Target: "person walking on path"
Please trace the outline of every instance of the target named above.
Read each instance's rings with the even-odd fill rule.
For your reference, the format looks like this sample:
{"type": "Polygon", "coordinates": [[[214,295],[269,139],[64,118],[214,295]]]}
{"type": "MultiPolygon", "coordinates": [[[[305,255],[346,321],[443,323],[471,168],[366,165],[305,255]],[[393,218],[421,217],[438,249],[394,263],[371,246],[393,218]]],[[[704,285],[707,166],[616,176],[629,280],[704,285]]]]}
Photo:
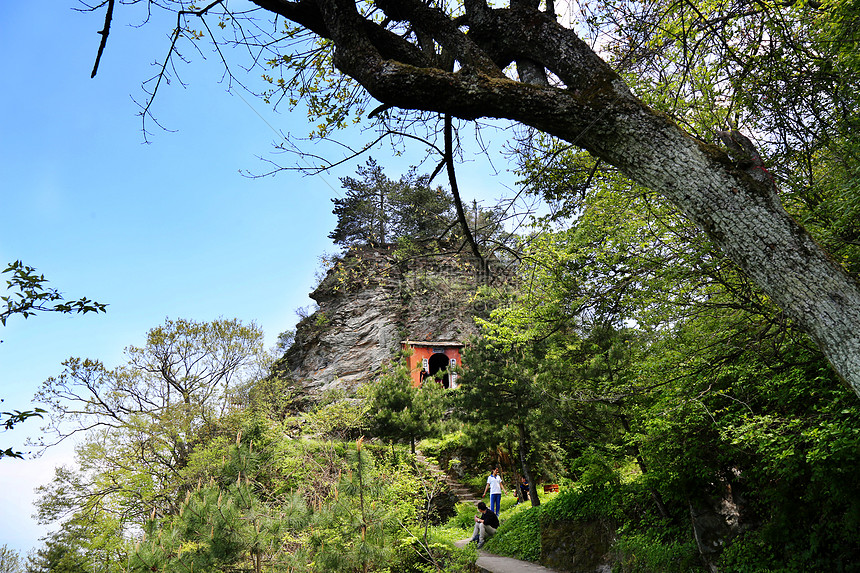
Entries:
{"type": "Polygon", "coordinates": [[[499,474],[499,468],[495,467],[488,478],[482,497],[486,495],[488,488],[490,491],[490,510],[492,511],[498,516],[500,512],[500,503],[502,494],[505,490],[501,477],[499,474]]]}
{"type": "Polygon", "coordinates": [[[484,544],[488,538],[493,536],[499,526],[499,520],[497,514],[490,510],[482,500],[476,505],[481,514],[474,517],[475,523],[471,540],[478,543],[477,548],[480,549],[484,544]]]}

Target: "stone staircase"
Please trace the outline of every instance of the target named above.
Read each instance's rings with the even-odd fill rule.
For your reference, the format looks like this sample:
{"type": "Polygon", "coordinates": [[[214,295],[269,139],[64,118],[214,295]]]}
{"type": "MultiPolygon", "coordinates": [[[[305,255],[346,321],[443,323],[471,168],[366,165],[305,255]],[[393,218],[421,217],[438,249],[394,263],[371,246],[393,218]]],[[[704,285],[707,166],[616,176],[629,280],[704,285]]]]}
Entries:
{"type": "Polygon", "coordinates": [[[435,463],[427,459],[422,452],[416,449],[416,462],[426,467],[431,475],[438,477],[447,484],[450,493],[457,497],[458,501],[462,503],[468,503],[475,506],[481,499],[470,489],[447,474],[435,463]]]}

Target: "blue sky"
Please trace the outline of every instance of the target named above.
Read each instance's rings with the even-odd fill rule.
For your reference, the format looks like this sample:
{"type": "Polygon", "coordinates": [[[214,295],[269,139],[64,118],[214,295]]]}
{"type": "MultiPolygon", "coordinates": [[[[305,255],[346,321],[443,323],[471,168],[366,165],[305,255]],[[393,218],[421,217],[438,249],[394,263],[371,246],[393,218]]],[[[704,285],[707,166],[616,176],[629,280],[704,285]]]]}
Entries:
{"type": "MultiPolygon", "coordinates": [[[[90,77],[104,15],[75,13],[73,0],[58,1],[50,10],[35,2],[6,0],[0,4],[0,193],[0,265],[19,259],[34,267],[71,300],[84,296],[110,305],[102,315],[14,317],[0,331],[0,396],[3,409],[26,409],[40,382],[61,371],[60,363],[71,355],[100,359],[110,367],[120,363],[124,346],[142,343],[146,332],[169,317],[202,320],[234,317],[261,325],[271,346],[280,332],[294,327],[297,308],[308,306],[320,255],[337,250],[326,237],[335,225],[330,199],[340,192],[339,176],[352,175],[361,160],[353,160],[333,174],[309,177],[293,172],[255,180],[241,175],[240,170],[265,171],[260,155],[288,163],[296,159],[274,153],[275,129],[303,138],[309,131],[303,111],[273,110],[260,100],[228,92],[215,57],[203,62],[193,53],[194,64],[181,69],[186,88],[174,82],[162,90],[154,107],[155,116],[170,132],[153,128],[149,144],[144,144],[136,100],[146,98],[139,85],[157,71],[152,64],[166,52],[171,20],[158,19],[139,29],[140,10],[118,5],[110,39],[95,80],[90,77]]],[[[69,448],[60,448],[35,461],[0,460],[0,542],[24,553],[46,532],[31,520],[32,488],[51,479],[53,466],[71,461],[69,448]]],[[[509,173],[493,179],[491,166],[472,156],[460,174],[464,200],[502,196],[509,173]]],[[[17,446],[40,425],[34,420],[0,436],[3,447],[17,446]]],[[[386,149],[372,154],[396,178],[409,166],[409,156],[394,159],[386,149]]],[[[339,160],[341,151],[332,148],[313,150],[339,160]]],[[[357,132],[343,135],[357,143],[363,135],[357,132]]]]}

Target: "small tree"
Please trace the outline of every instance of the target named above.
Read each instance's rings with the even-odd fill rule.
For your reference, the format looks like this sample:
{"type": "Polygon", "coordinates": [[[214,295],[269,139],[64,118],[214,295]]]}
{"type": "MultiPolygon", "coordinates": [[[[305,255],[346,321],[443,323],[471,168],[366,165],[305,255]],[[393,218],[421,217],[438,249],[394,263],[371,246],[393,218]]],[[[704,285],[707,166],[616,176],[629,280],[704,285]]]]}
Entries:
{"type": "Polygon", "coordinates": [[[506,348],[500,344],[495,345],[486,338],[482,338],[466,351],[464,360],[469,366],[460,378],[460,385],[455,403],[455,411],[459,418],[466,422],[466,431],[482,440],[486,446],[503,444],[507,438],[516,441],[522,472],[530,484],[531,505],[540,505],[532,468],[534,446],[548,426],[554,423],[553,417],[546,415],[544,408],[546,401],[536,384],[537,363],[540,359],[535,354],[534,349],[506,348]]]}
{"type": "Polygon", "coordinates": [[[69,527],[64,527],[59,531],[51,534],[45,538],[42,538],[43,546],[33,550],[29,554],[25,569],[27,573],[87,573],[91,570],[77,538],[78,534],[69,527]]]}
{"type": "Polygon", "coordinates": [[[72,515],[88,532],[103,527],[105,537],[120,540],[124,529],[142,525],[153,509],[174,514],[181,508],[181,484],[175,479],[187,465],[194,450],[217,429],[217,423],[231,405],[231,389],[256,374],[257,358],[262,351],[262,332],[257,326],[224,319],[203,323],[186,320],[171,320],[149,331],[145,346],[126,348],[127,364],[111,369],[96,360],[67,359],[63,373],[44,382],[38,397],[52,413],[52,431],[59,441],[82,431],[87,437],[76,448],[77,469],[58,468],[53,482],[39,488],[38,514],[41,522],[50,523],[72,515]]]}
{"type": "Polygon", "coordinates": [[[416,440],[437,434],[440,430],[441,420],[444,410],[444,394],[440,385],[433,382],[427,382],[415,388],[405,361],[401,361],[376,381],[370,389],[369,408],[372,417],[371,428],[374,434],[396,442],[409,442],[414,455],[416,440]]]}
{"type": "Polygon", "coordinates": [[[267,440],[263,432],[264,419],[246,410],[233,417],[239,427],[234,444],[220,436],[207,441],[196,449],[181,479],[186,484],[178,511],[152,512],[142,527],[143,532],[129,553],[126,571],[135,572],[157,571],[183,573],[194,571],[251,571],[259,573],[276,562],[282,566],[305,555],[289,555],[284,540],[300,535],[309,518],[308,506],[300,492],[286,490],[278,479],[271,463],[275,444],[267,440]]]}
{"type": "Polygon", "coordinates": [[[389,562],[399,526],[389,504],[377,502],[386,496],[387,483],[381,480],[372,455],[364,448],[363,437],[355,442],[355,450],[348,453],[349,470],[342,475],[333,492],[333,499],[316,513],[310,541],[315,553],[314,560],[323,571],[339,571],[359,573],[368,573],[389,562]]]}

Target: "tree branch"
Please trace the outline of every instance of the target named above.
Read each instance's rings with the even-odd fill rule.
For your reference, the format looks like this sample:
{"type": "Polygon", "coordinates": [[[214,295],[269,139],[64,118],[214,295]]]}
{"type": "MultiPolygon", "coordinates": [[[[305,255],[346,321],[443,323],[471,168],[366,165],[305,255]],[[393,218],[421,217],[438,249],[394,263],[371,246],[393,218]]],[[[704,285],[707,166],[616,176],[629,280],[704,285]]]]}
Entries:
{"type": "Polygon", "coordinates": [[[453,130],[451,116],[446,113],[444,126],[445,154],[449,181],[459,221],[473,254],[479,262],[481,269],[485,271],[489,270],[483,258],[468,225],[460,196],[455,174],[455,167],[453,159],[453,130]]]}
{"type": "Polygon", "coordinates": [[[97,33],[102,35],[96,58],[91,74],[91,79],[96,76],[101,58],[105,48],[110,31],[110,27],[112,22],[113,12],[115,0],[108,0],[104,26],[102,30],[97,33]]]}

